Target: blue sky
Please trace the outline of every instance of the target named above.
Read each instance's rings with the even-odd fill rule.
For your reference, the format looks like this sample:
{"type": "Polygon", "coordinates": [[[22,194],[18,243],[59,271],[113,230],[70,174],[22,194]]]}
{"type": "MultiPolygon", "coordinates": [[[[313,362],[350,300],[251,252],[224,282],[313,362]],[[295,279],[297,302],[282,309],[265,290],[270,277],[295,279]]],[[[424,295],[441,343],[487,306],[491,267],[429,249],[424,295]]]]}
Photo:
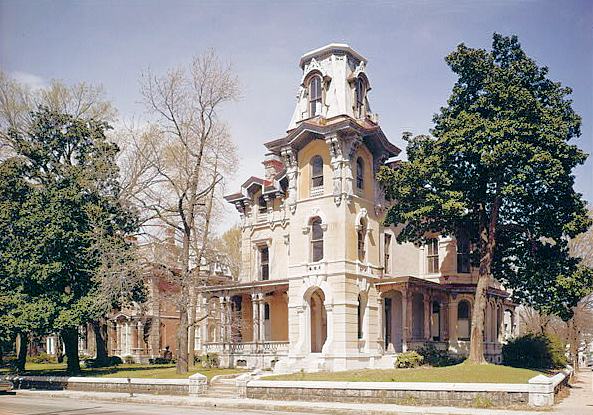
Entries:
{"type": "MultiPolygon", "coordinates": [[[[492,32],[517,34],[526,52],[540,64],[549,66],[551,78],[573,88],[574,107],[583,118],[582,136],[576,143],[589,153],[593,153],[593,1],[479,0],[440,1],[436,0],[394,1],[254,1],[0,1],[0,65],[2,69],[31,84],[42,85],[55,78],[68,82],[85,81],[102,84],[124,120],[146,116],[139,102],[139,74],[148,67],[157,72],[189,62],[193,56],[214,47],[220,56],[232,62],[242,84],[242,98],[226,107],[223,114],[239,147],[241,163],[236,176],[227,180],[227,192],[233,192],[247,176],[262,174],[263,142],[282,136],[288,126],[300,77],[299,58],[303,53],[331,42],[346,42],[369,59],[368,71],[372,87],[369,97],[373,110],[379,114],[382,128],[391,141],[403,148],[401,132],[426,133],[431,127],[433,114],[445,103],[455,79],[442,59],[462,41],[472,47],[490,48],[492,32]]],[[[577,172],[577,188],[589,202],[593,202],[593,156],[577,172]]],[[[229,223],[239,219],[229,206],[229,223]]]]}

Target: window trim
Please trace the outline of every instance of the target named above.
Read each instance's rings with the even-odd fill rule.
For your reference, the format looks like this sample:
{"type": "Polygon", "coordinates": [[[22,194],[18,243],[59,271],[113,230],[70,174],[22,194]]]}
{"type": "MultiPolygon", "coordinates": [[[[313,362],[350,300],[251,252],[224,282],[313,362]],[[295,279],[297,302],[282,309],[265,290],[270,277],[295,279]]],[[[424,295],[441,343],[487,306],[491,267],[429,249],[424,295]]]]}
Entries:
{"type": "Polygon", "coordinates": [[[354,94],[354,102],[355,114],[357,118],[362,118],[364,114],[365,102],[367,88],[365,80],[360,76],[355,79],[354,94]]]}

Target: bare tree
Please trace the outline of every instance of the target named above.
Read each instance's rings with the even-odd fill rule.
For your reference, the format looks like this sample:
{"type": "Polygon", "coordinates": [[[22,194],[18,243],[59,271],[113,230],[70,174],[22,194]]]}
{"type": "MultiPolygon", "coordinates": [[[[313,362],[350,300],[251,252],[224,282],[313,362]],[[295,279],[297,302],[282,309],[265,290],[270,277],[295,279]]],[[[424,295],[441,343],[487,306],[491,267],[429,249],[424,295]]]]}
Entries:
{"type": "Polygon", "coordinates": [[[242,238],[241,229],[239,226],[235,225],[223,233],[220,237],[215,240],[215,249],[221,254],[220,258],[224,265],[228,267],[233,278],[233,279],[237,280],[239,276],[241,268],[241,244],[242,238]]]}
{"type": "Polygon", "coordinates": [[[213,168],[212,159],[219,142],[227,140],[228,134],[218,115],[220,107],[238,96],[238,80],[228,65],[223,64],[212,50],[192,60],[188,68],[177,68],[159,76],[147,71],[141,78],[141,91],[146,108],[154,117],[155,132],[139,151],[139,155],[148,163],[148,174],[153,175],[152,183],[135,199],[153,222],[173,230],[180,245],[180,253],[178,259],[178,272],[170,273],[171,280],[179,287],[175,302],[179,312],[179,325],[177,335],[177,373],[186,373],[188,369],[188,327],[193,323],[189,318],[189,311],[195,279],[194,272],[201,262],[204,233],[199,231],[199,225],[207,214],[209,196],[221,182],[222,176],[213,168]]]}

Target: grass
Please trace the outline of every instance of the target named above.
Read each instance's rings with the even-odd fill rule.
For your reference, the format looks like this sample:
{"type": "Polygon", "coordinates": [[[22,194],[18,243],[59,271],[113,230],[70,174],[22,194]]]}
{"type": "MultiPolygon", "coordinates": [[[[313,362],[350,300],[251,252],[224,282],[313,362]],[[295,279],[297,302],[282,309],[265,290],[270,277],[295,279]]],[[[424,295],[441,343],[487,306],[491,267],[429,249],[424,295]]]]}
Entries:
{"type": "Polygon", "coordinates": [[[538,371],[491,364],[473,364],[465,362],[457,365],[445,367],[421,367],[409,369],[383,369],[334,372],[300,373],[285,375],[268,376],[261,379],[267,380],[306,381],[339,381],[362,382],[433,382],[476,383],[511,383],[515,384],[526,383],[531,378],[542,373],[538,371]]]}
{"type": "MultiPolygon", "coordinates": [[[[175,366],[170,364],[160,365],[122,364],[121,365],[101,368],[83,368],[79,376],[92,377],[104,377],[115,378],[120,377],[124,378],[131,377],[138,378],[173,379],[184,379],[198,372],[206,376],[210,379],[217,375],[241,373],[243,370],[235,369],[224,369],[214,368],[210,369],[202,368],[191,369],[187,374],[179,374],[175,373],[175,366]]],[[[42,376],[68,376],[65,363],[27,363],[23,375],[42,376]]],[[[0,375],[14,374],[14,369],[5,367],[0,369],[0,375]]]]}

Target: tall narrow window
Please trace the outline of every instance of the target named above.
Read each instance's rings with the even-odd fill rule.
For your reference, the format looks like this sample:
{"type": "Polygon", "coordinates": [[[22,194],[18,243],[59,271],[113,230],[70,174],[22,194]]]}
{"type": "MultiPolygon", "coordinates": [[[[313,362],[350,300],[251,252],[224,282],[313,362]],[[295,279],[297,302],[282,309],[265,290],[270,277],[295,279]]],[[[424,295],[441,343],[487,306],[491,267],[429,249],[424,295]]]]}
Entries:
{"type": "Polygon", "coordinates": [[[462,234],[457,237],[457,273],[470,273],[470,249],[469,238],[465,235],[462,234]]]}
{"type": "Polygon", "coordinates": [[[364,163],[362,158],[358,157],[356,161],[356,188],[360,190],[362,190],[364,186],[364,163]]]}
{"type": "Polygon", "coordinates": [[[262,246],[259,248],[260,264],[260,279],[263,280],[268,280],[269,278],[269,249],[267,245],[266,246],[262,246]]]}
{"type": "Polygon", "coordinates": [[[358,298],[358,323],[357,338],[359,339],[363,339],[363,333],[364,311],[364,306],[362,297],[359,293],[358,298]]]}
{"type": "Polygon", "coordinates": [[[322,187],[324,182],[323,171],[323,160],[321,156],[317,155],[311,159],[311,186],[312,190],[322,187]]]}
{"type": "Polygon", "coordinates": [[[311,221],[311,256],[312,262],[316,262],[322,260],[324,255],[323,248],[323,231],[321,225],[321,220],[318,216],[311,221]]]}
{"type": "Polygon", "coordinates": [[[366,93],[366,89],[364,83],[364,82],[361,78],[357,78],[355,84],[355,109],[357,118],[362,118],[364,114],[364,102],[366,93]]]}
{"type": "Polygon", "coordinates": [[[439,273],[439,263],[438,242],[438,238],[428,240],[426,245],[427,253],[427,267],[428,273],[439,273]]]}
{"type": "Polygon", "coordinates": [[[309,83],[309,116],[313,117],[321,115],[322,101],[322,81],[320,76],[317,75],[312,77],[309,83]]]}
{"type": "Polygon", "coordinates": [[[365,231],[364,226],[363,228],[357,231],[357,240],[358,256],[360,261],[364,261],[365,257],[365,231]]]}
{"type": "Polygon", "coordinates": [[[470,303],[465,300],[461,300],[458,305],[458,336],[459,340],[470,340],[470,303]]]}
{"type": "Polygon", "coordinates": [[[391,234],[385,234],[384,236],[385,240],[384,247],[384,269],[386,274],[389,274],[391,271],[390,257],[391,249],[391,234]]]}

